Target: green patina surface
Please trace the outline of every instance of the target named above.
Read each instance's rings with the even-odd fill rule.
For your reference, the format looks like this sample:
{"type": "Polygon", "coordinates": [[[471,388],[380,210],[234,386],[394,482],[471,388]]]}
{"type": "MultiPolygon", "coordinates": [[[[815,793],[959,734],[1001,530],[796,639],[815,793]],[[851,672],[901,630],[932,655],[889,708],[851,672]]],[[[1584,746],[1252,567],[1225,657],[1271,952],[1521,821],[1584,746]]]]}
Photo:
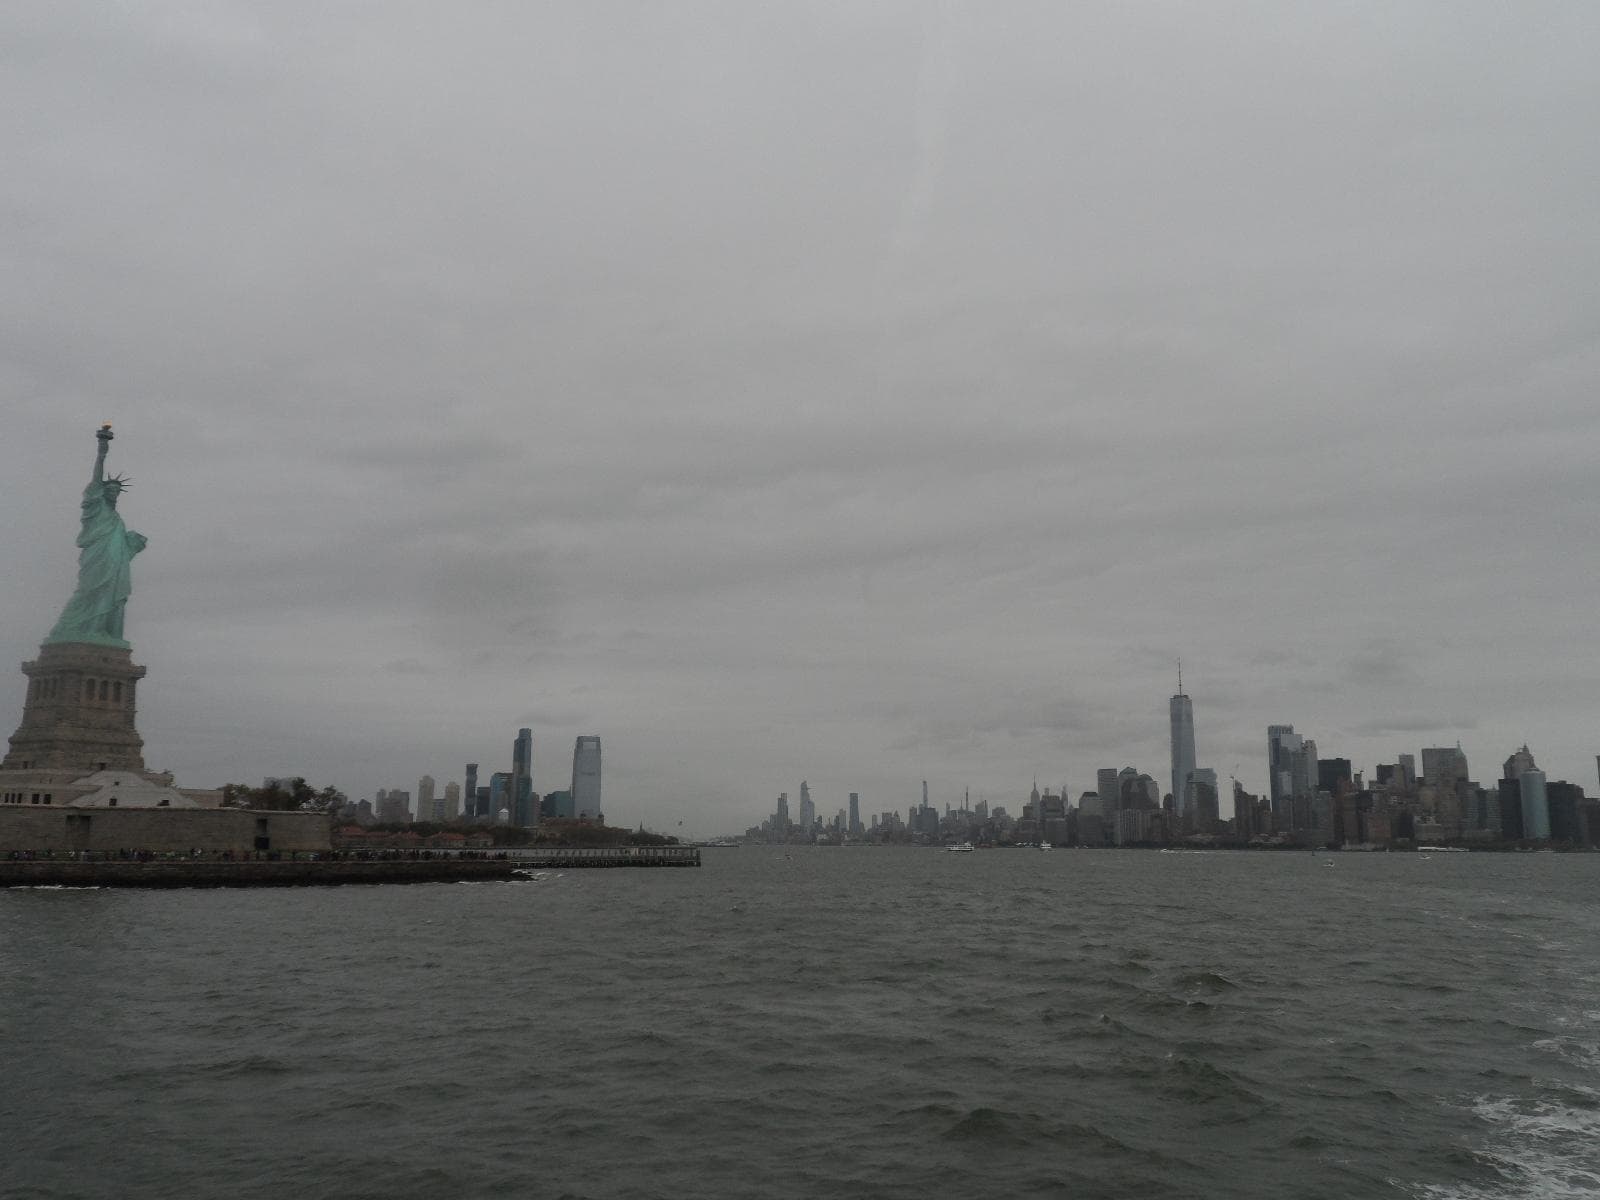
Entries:
{"type": "Polygon", "coordinates": [[[141,534],[128,530],[115,507],[127,481],[104,476],[104,465],[112,435],[109,425],[96,432],[99,445],[93,475],[82,496],[80,533],[75,544],[80,548],[77,586],[45,643],[84,643],[129,649],[123,633],[125,607],[131,591],[131,560],[145,548],[148,540],[141,534]]]}

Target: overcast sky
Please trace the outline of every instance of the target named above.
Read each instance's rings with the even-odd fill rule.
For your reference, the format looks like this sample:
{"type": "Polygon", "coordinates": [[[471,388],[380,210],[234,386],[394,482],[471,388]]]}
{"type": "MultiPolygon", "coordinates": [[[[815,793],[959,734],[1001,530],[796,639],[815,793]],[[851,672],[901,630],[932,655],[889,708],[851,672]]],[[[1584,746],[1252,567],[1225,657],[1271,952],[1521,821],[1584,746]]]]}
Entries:
{"type": "MultiPolygon", "coordinates": [[[[1361,768],[1458,739],[1480,781],[1525,739],[1548,774],[1596,788],[1596,457],[1600,447],[1600,6],[1584,3],[1160,4],[612,3],[14,3],[0,8],[0,555],[0,665],[32,657],[73,587],[78,500],[102,420],[116,423],[111,467],[133,476],[122,514],[151,544],[137,562],[126,630],[148,672],[138,716],[148,763],[195,787],[295,773],[356,795],[508,767],[517,727],[534,728],[536,788],[566,787],[575,735],[603,736],[606,812],[616,822],[703,833],[744,829],[807,778],[825,816],[858,790],[866,813],[981,795],[1016,812],[1031,783],[1092,789],[1096,767],[1134,765],[1167,782],[1167,701],[1182,656],[1201,763],[1264,789],[1266,725],[1286,721],[1361,768]]],[[[16,727],[26,681],[7,667],[0,724],[16,727]]]]}

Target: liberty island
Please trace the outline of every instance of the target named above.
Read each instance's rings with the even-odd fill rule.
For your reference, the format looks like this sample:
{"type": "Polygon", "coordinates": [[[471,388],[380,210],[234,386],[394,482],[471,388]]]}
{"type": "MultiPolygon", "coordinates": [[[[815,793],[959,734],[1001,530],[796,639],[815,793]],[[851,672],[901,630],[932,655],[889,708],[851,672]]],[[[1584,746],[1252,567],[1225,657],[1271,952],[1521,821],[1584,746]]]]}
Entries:
{"type": "MultiPolygon", "coordinates": [[[[128,529],[117,506],[130,481],[105,471],[113,431],[108,423],[96,431],[96,458],[81,499],[76,585],[35,659],[21,665],[28,684],[23,715],[0,766],[0,886],[81,884],[152,887],[197,886],[283,886],[356,882],[425,882],[464,879],[507,879],[532,866],[698,866],[697,849],[660,846],[498,848],[490,855],[459,844],[443,850],[334,843],[328,807],[277,808],[237,802],[225,789],[179,789],[170,773],[147,770],[136,721],[136,689],[147,670],[134,662],[124,628],[135,559],[149,545],[145,535],[128,529]]],[[[598,761],[594,762],[592,788],[598,808],[598,761]]]]}
{"type": "Polygon", "coordinates": [[[81,498],[76,585],[35,658],[21,665],[28,683],[22,718],[0,763],[0,853],[103,855],[134,846],[148,852],[228,853],[315,852],[329,848],[327,819],[313,813],[266,813],[224,808],[218,791],[175,787],[171,773],[148,770],[136,721],[138,688],[147,668],[135,662],[124,629],[134,559],[149,545],[145,535],[128,529],[117,507],[130,481],[105,472],[113,431],[108,423],[96,431],[97,449],[91,476],[81,498]]]}

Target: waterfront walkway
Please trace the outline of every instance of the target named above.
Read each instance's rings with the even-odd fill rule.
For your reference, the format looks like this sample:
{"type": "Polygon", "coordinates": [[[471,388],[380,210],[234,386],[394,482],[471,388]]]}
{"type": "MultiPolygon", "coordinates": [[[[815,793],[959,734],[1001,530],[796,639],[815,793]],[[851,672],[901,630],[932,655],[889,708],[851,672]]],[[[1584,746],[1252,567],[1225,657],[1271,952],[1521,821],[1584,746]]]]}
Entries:
{"type": "Polygon", "coordinates": [[[645,847],[643,846],[596,848],[508,848],[496,852],[520,868],[668,867],[701,866],[700,847],[687,846],[645,847]]]}
{"type": "Polygon", "coordinates": [[[491,852],[310,855],[230,859],[208,856],[73,856],[0,859],[0,887],[57,886],[167,888],[192,887],[268,887],[513,880],[535,869],[700,866],[698,847],[545,848],[505,849],[491,852]]]}

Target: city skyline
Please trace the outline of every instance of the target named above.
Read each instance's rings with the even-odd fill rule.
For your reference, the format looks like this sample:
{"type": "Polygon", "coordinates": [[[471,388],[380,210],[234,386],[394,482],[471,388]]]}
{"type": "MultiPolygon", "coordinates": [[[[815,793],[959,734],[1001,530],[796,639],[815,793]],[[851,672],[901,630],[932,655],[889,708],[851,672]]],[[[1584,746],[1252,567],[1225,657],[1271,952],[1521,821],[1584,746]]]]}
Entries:
{"type": "MultiPolygon", "coordinates": [[[[67,2],[0,13],[18,59],[0,87],[20,119],[0,134],[9,167],[0,359],[8,400],[0,460],[8,586],[0,596],[0,659],[30,659],[72,586],[84,432],[113,421],[128,525],[144,535],[125,627],[143,665],[138,718],[147,761],[193,787],[295,774],[351,794],[506,771],[516,729],[534,730],[538,790],[563,784],[566,745],[596,729],[606,738],[606,816],[617,824],[723,830],[805,778],[830,816],[852,790],[875,813],[928,779],[936,796],[1015,797],[1028,779],[1084,785],[1100,765],[1129,763],[1168,779],[1172,663],[1182,656],[1203,766],[1267,792],[1262,730],[1283,722],[1366,768],[1457,739],[1475,764],[1530,743],[1549,779],[1594,780],[1596,672],[1588,645],[1599,256],[1592,215],[1600,10],[1569,5],[1520,23],[1497,3],[1406,10],[1039,6],[998,17],[978,7],[653,9],[617,23],[589,10],[426,10],[386,23],[319,5],[117,13],[67,2]]],[[[25,699],[16,675],[0,691],[0,721],[14,729],[25,699]]]]}
{"type": "MultiPolygon", "coordinates": [[[[1295,731],[1292,724],[1267,725],[1266,755],[1258,765],[1267,784],[1255,794],[1276,813],[1292,795],[1305,795],[1332,784],[1318,772],[1339,765],[1346,780],[1365,778],[1369,787],[1383,780],[1388,767],[1382,762],[1354,766],[1348,757],[1322,758],[1315,739],[1295,731]]],[[[507,800],[521,787],[528,787],[533,797],[559,795],[572,802],[575,817],[590,818],[600,811],[600,736],[580,735],[575,739],[570,788],[540,792],[531,776],[532,729],[521,728],[513,745],[511,772],[494,772],[492,778],[503,781],[507,800]]],[[[1166,792],[1180,818],[1187,808],[1186,794],[1197,782],[1211,788],[1214,801],[1223,795],[1216,769],[1194,766],[1194,710],[1190,696],[1181,692],[1169,697],[1169,779],[1186,779],[1186,792],[1166,792]]],[[[1419,748],[1398,750],[1389,755],[1412,780],[1469,779],[1468,758],[1459,743],[1449,747],[1420,746],[1421,769],[1417,767],[1419,748]]],[[[900,804],[946,810],[973,805],[973,787],[962,783],[950,785],[960,802],[942,790],[932,790],[926,777],[913,789],[886,799],[886,812],[900,804]]],[[[1089,795],[1105,789],[1107,780],[1139,770],[1136,764],[1122,767],[1096,767],[1080,781],[1069,772],[1056,773],[1049,784],[1072,808],[1079,781],[1088,786],[1089,795]]],[[[435,795],[436,781],[426,772],[417,781],[414,820],[441,819],[424,817],[428,800],[441,807],[445,798],[435,795]]],[[[797,828],[823,818],[807,779],[800,780],[797,828]]],[[[859,828],[860,791],[848,790],[838,813],[849,829],[859,828]]],[[[471,798],[478,775],[478,763],[468,763],[463,782],[445,782],[445,793],[471,798]]],[[[1529,746],[1524,742],[1505,762],[1506,779],[1517,777],[1512,764],[1524,761],[1542,783],[1546,772],[1533,768],[1529,746]]],[[[978,804],[1018,802],[1024,793],[1014,786],[1011,791],[979,792],[978,804]]],[[[374,795],[393,794],[411,800],[409,790],[378,788],[374,795]]],[[[1561,780],[1587,792],[1590,786],[1581,777],[1561,780]]],[[[264,784],[286,786],[290,776],[266,777],[264,784]]],[[[787,812],[787,791],[779,793],[778,812],[787,812]]],[[[1039,797],[1039,777],[1036,771],[1032,783],[1033,801],[1039,797]]],[[[1243,786],[1244,777],[1230,773],[1229,782],[1243,786]]],[[[459,816],[471,820],[473,811],[461,806],[459,816]]],[[[824,802],[831,804],[836,793],[824,791],[824,802]]],[[[1600,755],[1595,755],[1595,769],[1600,776],[1600,755]]],[[[350,792],[352,803],[363,796],[350,792]]]]}
{"type": "Polygon", "coordinates": [[[1237,778],[1231,779],[1231,813],[1224,813],[1215,770],[1187,766],[1193,758],[1193,712],[1182,692],[1171,697],[1172,779],[1183,779],[1183,792],[1162,794],[1158,781],[1135,766],[1097,768],[1095,788],[1074,799],[1070,782],[1054,793],[1034,781],[1019,815],[964,792],[959,804],[932,804],[926,779],[916,805],[874,813],[866,830],[858,820],[858,793],[830,819],[817,809],[803,780],[799,820],[790,819],[786,793],[780,793],[772,814],[743,832],[744,841],[805,844],[856,841],[946,845],[967,851],[980,846],[1022,846],[1346,849],[1525,848],[1545,841],[1566,848],[1600,848],[1600,802],[1580,781],[1549,781],[1526,743],[1505,759],[1498,776],[1477,777],[1460,746],[1423,746],[1420,756],[1408,751],[1366,773],[1341,756],[1319,757],[1315,740],[1282,723],[1267,727],[1266,757],[1270,791],[1252,795],[1237,778]]]}

